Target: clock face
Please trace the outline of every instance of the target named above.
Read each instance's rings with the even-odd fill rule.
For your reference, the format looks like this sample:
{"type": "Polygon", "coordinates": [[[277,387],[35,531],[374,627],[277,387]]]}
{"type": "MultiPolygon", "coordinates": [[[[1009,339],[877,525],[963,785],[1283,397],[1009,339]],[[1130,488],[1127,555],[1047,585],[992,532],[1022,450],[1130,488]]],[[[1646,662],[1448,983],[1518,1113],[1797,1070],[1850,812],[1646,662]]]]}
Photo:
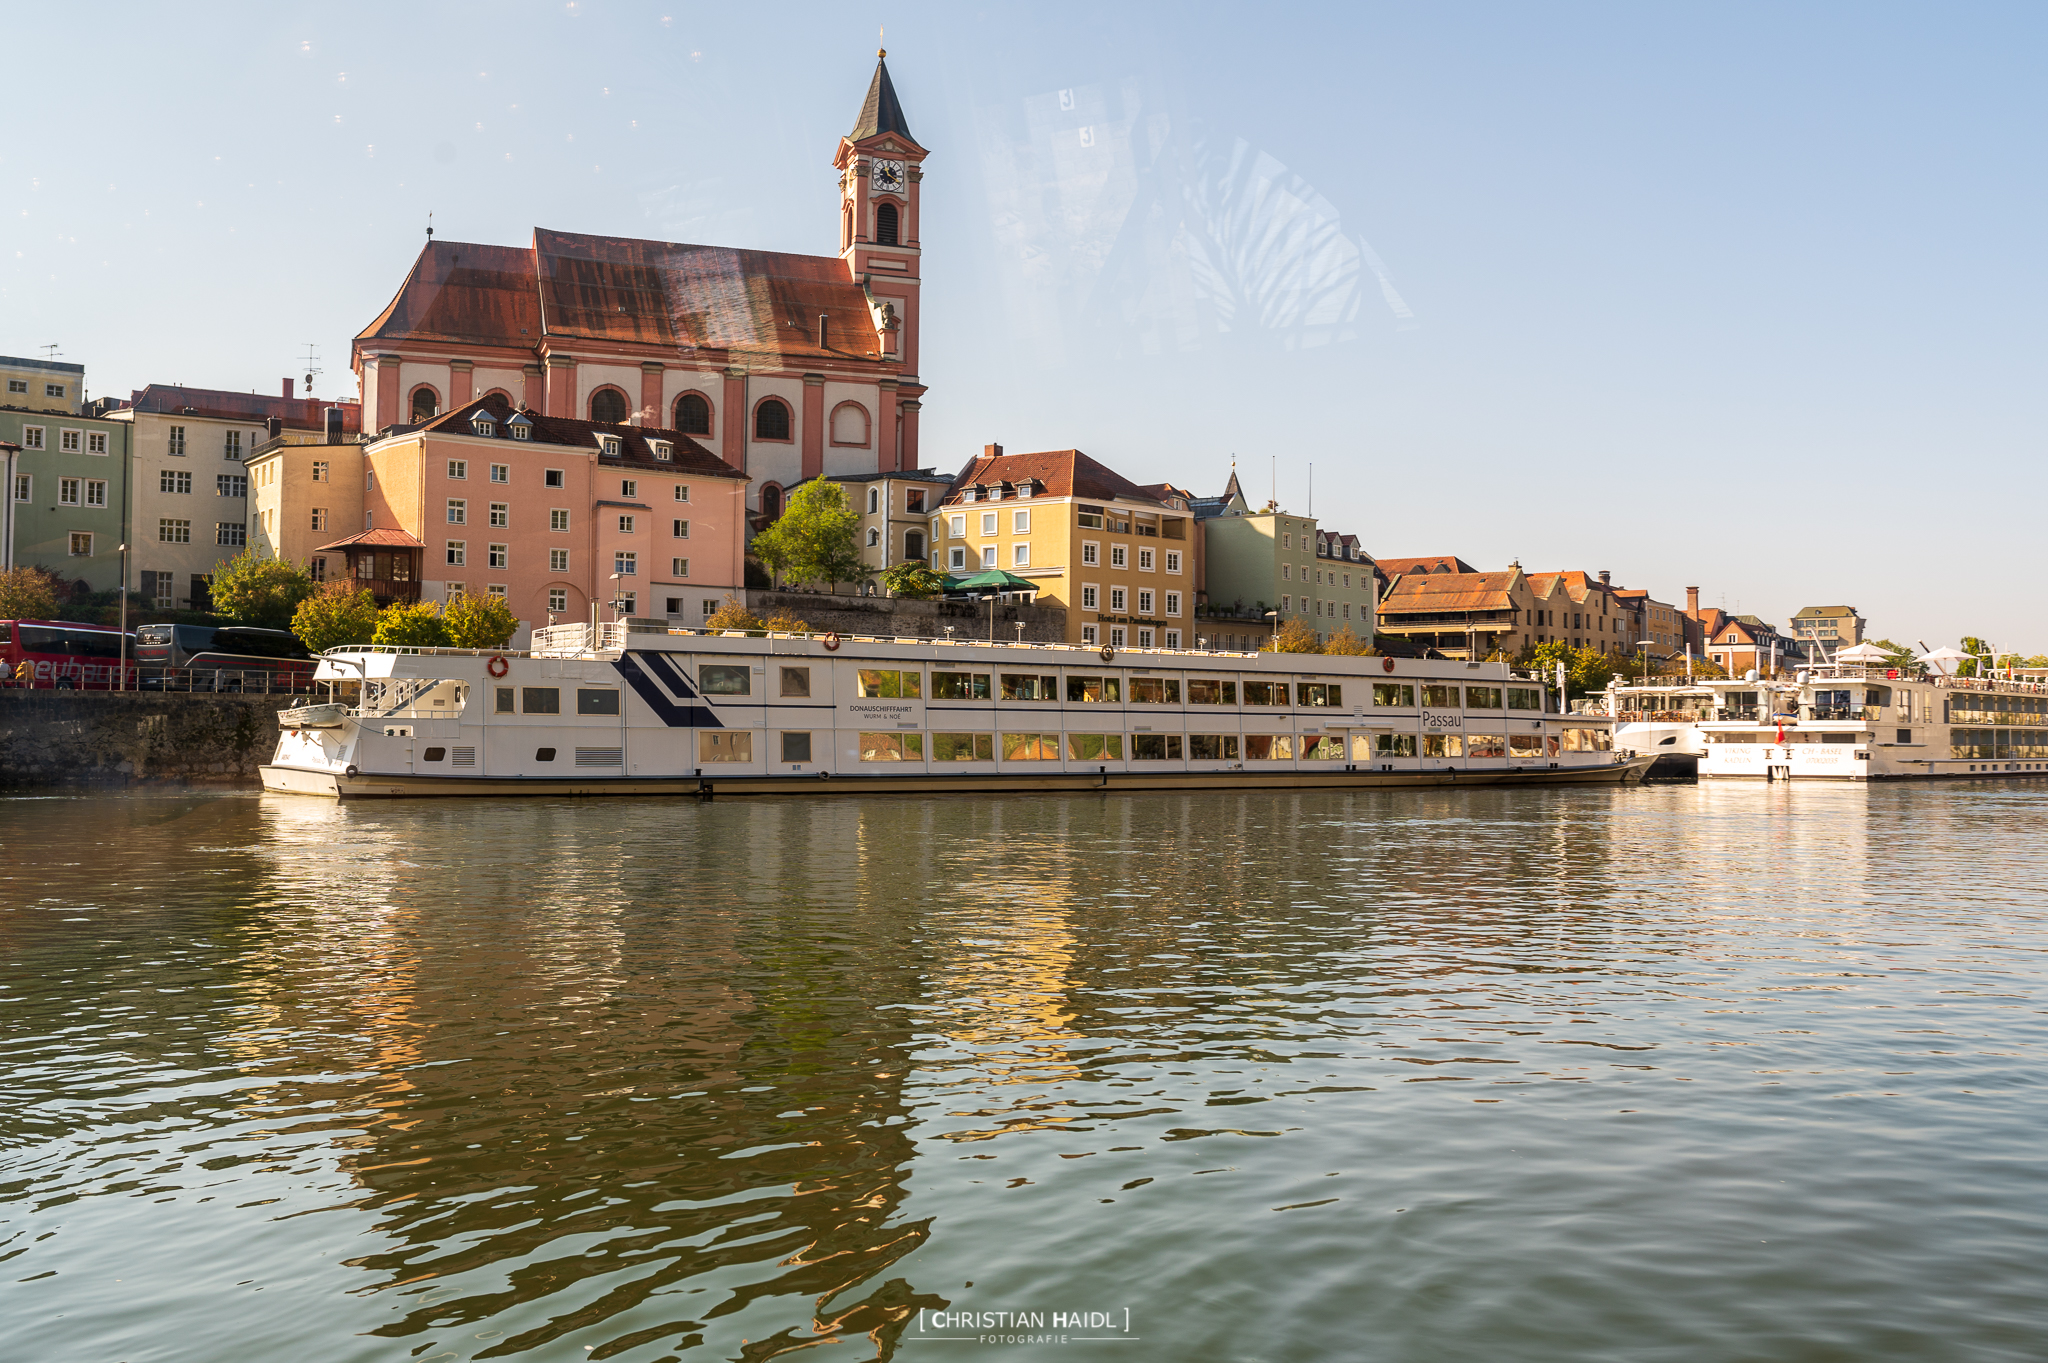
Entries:
{"type": "Polygon", "coordinates": [[[874,190],[878,192],[903,193],[905,181],[905,164],[902,160],[876,159],[872,162],[871,183],[874,190]]]}

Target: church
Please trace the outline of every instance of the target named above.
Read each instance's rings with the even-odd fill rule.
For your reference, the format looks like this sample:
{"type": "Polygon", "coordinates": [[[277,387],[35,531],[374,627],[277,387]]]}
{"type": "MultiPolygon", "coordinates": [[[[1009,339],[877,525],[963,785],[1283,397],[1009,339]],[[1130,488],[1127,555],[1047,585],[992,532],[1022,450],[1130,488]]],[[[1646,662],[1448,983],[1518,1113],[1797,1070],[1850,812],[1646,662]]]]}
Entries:
{"type": "Polygon", "coordinates": [[[671,430],[689,437],[747,476],[750,512],[778,516],[786,487],[815,476],[919,469],[920,196],[925,150],[912,137],[882,54],[853,129],[837,143],[840,209],[838,255],[804,255],[534,229],[530,245],[513,247],[429,239],[394,299],[353,341],[352,356],[368,430],[417,424],[491,394],[545,416],[671,430]]]}

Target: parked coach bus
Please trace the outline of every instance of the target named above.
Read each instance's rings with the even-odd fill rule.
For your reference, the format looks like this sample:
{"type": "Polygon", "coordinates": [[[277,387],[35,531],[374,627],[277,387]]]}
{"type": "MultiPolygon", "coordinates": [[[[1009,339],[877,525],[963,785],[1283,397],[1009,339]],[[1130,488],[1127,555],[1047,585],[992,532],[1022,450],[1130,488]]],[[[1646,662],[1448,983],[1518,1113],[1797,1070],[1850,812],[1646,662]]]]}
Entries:
{"type": "MultiPolygon", "coordinates": [[[[0,686],[76,689],[119,689],[122,682],[123,635],[120,629],[84,623],[35,620],[0,620],[0,686]]],[[[133,634],[127,636],[128,683],[132,685],[136,672],[137,643],[133,634]]]]}
{"type": "Polygon", "coordinates": [[[290,631],[244,626],[205,626],[182,624],[152,624],[137,627],[135,653],[141,665],[143,689],[256,690],[294,690],[308,687],[315,664],[315,657],[290,631]]]}

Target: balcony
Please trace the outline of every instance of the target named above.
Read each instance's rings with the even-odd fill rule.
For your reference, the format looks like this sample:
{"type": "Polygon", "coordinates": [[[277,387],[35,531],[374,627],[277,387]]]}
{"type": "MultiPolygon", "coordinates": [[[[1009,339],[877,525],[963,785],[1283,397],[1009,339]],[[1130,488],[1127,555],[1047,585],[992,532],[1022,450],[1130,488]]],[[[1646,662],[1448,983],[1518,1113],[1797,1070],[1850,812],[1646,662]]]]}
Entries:
{"type": "Polygon", "coordinates": [[[1759,719],[1761,712],[1757,707],[1723,707],[1715,709],[1715,717],[1718,721],[1729,722],[1755,722],[1759,719]]]}
{"type": "Polygon", "coordinates": [[[1866,717],[1881,718],[1882,707],[1874,706],[1852,705],[1848,706],[1802,706],[1803,717],[1810,720],[1860,720],[1866,717]]]}
{"type": "Polygon", "coordinates": [[[351,578],[355,588],[370,590],[380,606],[387,606],[394,603],[416,603],[420,597],[419,583],[413,580],[381,578],[351,578]]]}

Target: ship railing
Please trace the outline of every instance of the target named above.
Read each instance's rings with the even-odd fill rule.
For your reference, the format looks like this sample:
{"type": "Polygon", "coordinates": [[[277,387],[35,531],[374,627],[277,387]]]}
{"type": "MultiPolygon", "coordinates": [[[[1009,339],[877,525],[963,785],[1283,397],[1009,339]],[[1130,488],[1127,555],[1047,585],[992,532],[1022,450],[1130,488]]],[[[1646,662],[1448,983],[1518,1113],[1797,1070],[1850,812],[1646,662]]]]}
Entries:
{"type": "Polygon", "coordinates": [[[1660,710],[1656,711],[1623,709],[1618,713],[1617,718],[1620,723],[1693,723],[1706,718],[1705,713],[1689,710],[1660,710]]]}
{"type": "Polygon", "coordinates": [[[1826,721],[1835,720],[1858,720],[1869,716],[1875,718],[1881,717],[1882,707],[1874,706],[1851,705],[1847,706],[1803,706],[1805,718],[1812,720],[1826,721]]]}
{"type": "Polygon", "coordinates": [[[1715,718],[1719,721],[1752,722],[1759,718],[1760,712],[1756,707],[1718,707],[1715,712],[1715,718]]]}

